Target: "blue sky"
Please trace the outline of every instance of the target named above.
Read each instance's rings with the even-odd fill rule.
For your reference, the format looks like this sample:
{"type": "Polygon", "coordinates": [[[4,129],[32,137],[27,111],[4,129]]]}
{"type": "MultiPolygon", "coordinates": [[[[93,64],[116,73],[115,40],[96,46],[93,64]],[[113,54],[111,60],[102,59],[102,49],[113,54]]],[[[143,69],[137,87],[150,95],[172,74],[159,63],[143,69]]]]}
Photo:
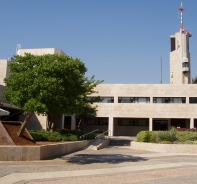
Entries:
{"type": "Polygon", "coordinates": [[[197,4],[197,0],[113,0],[16,0],[0,0],[0,59],[6,59],[15,55],[16,45],[20,43],[23,49],[36,48],[50,48],[54,47],[62,50],[68,55],[80,58],[86,65],[88,69],[87,76],[95,75],[95,79],[104,80],[104,83],[135,83],[133,84],[142,83],[155,84],[160,83],[161,77],[161,62],[160,58],[162,57],[162,79],[163,83],[169,83],[169,63],[170,41],[170,35],[179,31],[180,20],[178,18],[178,8],[183,1],[184,13],[184,25],[193,35],[190,40],[191,66],[192,77],[197,76],[197,54],[196,50],[197,40],[197,15],[196,10],[197,4]]]}

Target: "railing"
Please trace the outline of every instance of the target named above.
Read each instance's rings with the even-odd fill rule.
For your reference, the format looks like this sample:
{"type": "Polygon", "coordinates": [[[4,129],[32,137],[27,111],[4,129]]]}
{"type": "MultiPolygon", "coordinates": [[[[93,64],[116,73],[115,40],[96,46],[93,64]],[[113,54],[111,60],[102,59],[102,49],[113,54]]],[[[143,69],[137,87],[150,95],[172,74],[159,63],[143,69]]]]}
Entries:
{"type": "Polygon", "coordinates": [[[98,129],[94,130],[94,131],[90,132],[81,136],[80,136],[79,140],[88,140],[88,138],[92,138],[92,139],[95,139],[94,134],[91,133],[93,133],[99,130],[98,129]],[[92,135],[91,134],[92,134],[92,135]]]}
{"type": "Polygon", "coordinates": [[[111,130],[108,130],[96,136],[95,139],[108,139],[110,137],[107,135],[104,134],[109,132],[109,134],[111,130]]]}

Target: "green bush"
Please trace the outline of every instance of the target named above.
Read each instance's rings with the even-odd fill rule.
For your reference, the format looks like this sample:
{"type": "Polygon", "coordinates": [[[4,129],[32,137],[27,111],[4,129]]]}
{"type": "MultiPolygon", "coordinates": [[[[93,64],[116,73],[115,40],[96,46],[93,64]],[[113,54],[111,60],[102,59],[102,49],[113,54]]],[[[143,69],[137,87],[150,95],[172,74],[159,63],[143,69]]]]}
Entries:
{"type": "Polygon", "coordinates": [[[178,137],[177,136],[177,132],[175,128],[173,127],[168,131],[159,131],[157,135],[157,142],[159,142],[159,143],[163,141],[168,141],[172,143],[176,141],[177,141],[178,137]]]}
{"type": "Polygon", "coordinates": [[[67,141],[76,141],[78,140],[78,136],[80,135],[79,131],[56,131],[52,132],[44,131],[38,131],[33,130],[29,131],[29,132],[35,141],[48,141],[52,142],[67,141]],[[76,133],[78,135],[75,135],[76,133]],[[73,134],[74,132],[75,134],[73,134]]]}
{"type": "Polygon", "coordinates": [[[157,143],[170,144],[174,143],[175,144],[197,144],[197,132],[185,131],[177,131],[176,128],[172,127],[169,131],[142,131],[137,134],[137,141],[140,142],[146,142],[157,143]]]}
{"type": "Polygon", "coordinates": [[[157,141],[157,133],[159,132],[155,131],[142,131],[138,133],[137,136],[137,141],[140,142],[151,142],[156,143],[157,141]]]}
{"type": "Polygon", "coordinates": [[[151,135],[150,131],[142,131],[138,133],[137,136],[137,141],[140,142],[150,142],[150,133],[151,135]]]}
{"type": "Polygon", "coordinates": [[[192,141],[197,141],[197,132],[183,131],[178,131],[177,134],[178,140],[179,142],[192,141]]]}

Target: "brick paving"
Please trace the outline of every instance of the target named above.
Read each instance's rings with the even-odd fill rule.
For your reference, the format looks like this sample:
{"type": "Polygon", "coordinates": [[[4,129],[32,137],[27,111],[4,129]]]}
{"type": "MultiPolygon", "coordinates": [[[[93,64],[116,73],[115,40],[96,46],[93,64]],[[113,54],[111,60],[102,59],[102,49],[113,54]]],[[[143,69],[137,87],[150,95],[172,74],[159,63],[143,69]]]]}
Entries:
{"type": "Polygon", "coordinates": [[[45,183],[43,184],[64,183],[85,183],[114,183],[112,184],[120,183],[125,184],[134,183],[138,184],[140,183],[144,184],[155,183],[160,184],[175,183],[197,183],[197,155],[185,154],[176,154],[160,153],[136,150],[132,150],[129,146],[123,147],[109,147],[97,151],[93,150],[84,150],[57,158],[43,161],[9,162],[0,162],[0,184],[7,184],[11,183],[24,184],[26,183],[31,184],[38,184],[45,183]]]}

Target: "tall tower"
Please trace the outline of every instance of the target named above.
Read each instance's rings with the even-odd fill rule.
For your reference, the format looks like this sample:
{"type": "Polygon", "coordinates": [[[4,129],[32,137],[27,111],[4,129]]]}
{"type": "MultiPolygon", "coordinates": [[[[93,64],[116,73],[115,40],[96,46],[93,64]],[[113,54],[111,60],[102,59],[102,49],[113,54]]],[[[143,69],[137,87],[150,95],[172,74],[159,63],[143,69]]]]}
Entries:
{"type": "Polygon", "coordinates": [[[191,82],[190,65],[190,61],[189,42],[189,38],[192,36],[190,32],[184,28],[183,23],[183,13],[184,9],[182,6],[182,2],[181,5],[179,9],[178,9],[180,12],[180,31],[170,36],[171,43],[170,62],[170,83],[173,84],[190,84],[191,82]]]}

